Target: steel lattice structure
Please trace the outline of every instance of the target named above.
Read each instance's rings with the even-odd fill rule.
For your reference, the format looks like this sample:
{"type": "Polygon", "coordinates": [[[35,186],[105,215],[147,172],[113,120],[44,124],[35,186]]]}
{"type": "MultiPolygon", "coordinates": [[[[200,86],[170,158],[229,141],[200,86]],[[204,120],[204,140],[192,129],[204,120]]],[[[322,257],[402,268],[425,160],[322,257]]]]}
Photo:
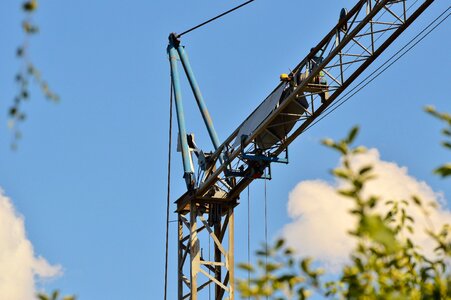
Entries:
{"type": "Polygon", "coordinates": [[[254,180],[260,178],[266,179],[271,176],[270,163],[288,163],[288,146],[332,104],[371,63],[422,13],[434,0],[361,0],[348,12],[343,10],[339,22],[293,70],[286,81],[279,84],[269,97],[220,145],[198,86],[185,53],[176,34],[170,34],[168,52],[171,64],[172,84],[174,89],[179,131],[179,141],[183,159],[184,175],[188,191],[176,201],[178,217],[178,299],[198,299],[203,290],[210,285],[214,285],[214,299],[234,299],[234,208],[237,204],[241,192],[254,180]],[[181,61],[210,135],[215,151],[207,154],[197,148],[192,135],[186,133],[177,64],[177,60],[181,61]],[[212,244],[214,259],[208,258],[202,253],[203,245],[210,250],[212,244]],[[192,160],[193,153],[198,157],[199,169],[196,178],[192,160]]]}

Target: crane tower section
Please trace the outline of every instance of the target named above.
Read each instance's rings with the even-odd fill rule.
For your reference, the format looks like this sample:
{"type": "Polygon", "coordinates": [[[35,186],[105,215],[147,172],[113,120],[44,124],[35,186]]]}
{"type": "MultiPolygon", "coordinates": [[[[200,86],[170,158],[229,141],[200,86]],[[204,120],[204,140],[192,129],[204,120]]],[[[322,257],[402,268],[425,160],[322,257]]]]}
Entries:
{"type": "Polygon", "coordinates": [[[179,148],[182,153],[185,181],[188,191],[176,201],[178,218],[178,299],[198,299],[200,294],[210,285],[214,285],[215,299],[234,299],[234,208],[238,203],[239,195],[254,179],[270,179],[270,163],[288,163],[288,146],[325,111],[384,50],[432,4],[435,0],[361,0],[351,9],[341,11],[338,23],[305,57],[289,74],[282,74],[276,88],[224,142],[220,144],[203,98],[182,45],[177,34],[170,34],[168,52],[171,65],[172,85],[174,91],[179,133],[179,148]],[[208,152],[198,148],[192,135],[187,133],[185,125],[177,64],[180,59],[212,141],[214,151],[208,152]],[[207,259],[201,249],[210,249],[211,244],[214,258],[207,259]],[[198,159],[198,171],[194,170],[193,155],[198,159]]]}

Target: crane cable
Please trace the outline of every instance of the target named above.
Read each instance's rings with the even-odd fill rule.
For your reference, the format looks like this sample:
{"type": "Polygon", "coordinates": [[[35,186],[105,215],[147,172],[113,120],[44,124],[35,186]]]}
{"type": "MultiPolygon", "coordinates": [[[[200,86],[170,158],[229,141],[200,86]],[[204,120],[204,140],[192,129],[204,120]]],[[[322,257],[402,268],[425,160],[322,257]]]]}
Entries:
{"type": "MultiPolygon", "coordinates": [[[[250,264],[250,189],[248,185],[247,190],[247,262],[249,266],[250,264]]],[[[250,270],[249,268],[247,273],[248,281],[248,285],[250,288],[251,283],[250,278],[250,270]]],[[[250,296],[247,298],[250,299],[250,296]]]]}
{"type": "Polygon", "coordinates": [[[167,170],[168,174],[167,179],[167,188],[166,223],[166,230],[165,253],[165,267],[164,290],[164,300],[167,300],[167,292],[168,270],[168,244],[169,236],[168,238],[169,232],[169,221],[170,199],[170,192],[171,170],[171,161],[172,139],[172,121],[173,99],[173,91],[172,76],[171,74],[170,94],[170,98],[169,121],[169,130],[168,137],[169,135],[168,148],[168,166],[167,170]]]}
{"type": "Polygon", "coordinates": [[[177,35],[179,37],[199,28],[209,23],[226,15],[236,10],[249,4],[256,0],[250,0],[229,10],[206,21],[187,30],[177,35]]]}
{"type": "MultiPolygon", "coordinates": [[[[268,220],[267,201],[267,169],[265,169],[264,189],[264,219],[265,245],[265,275],[267,278],[268,274],[268,254],[269,250],[268,245],[268,220]]],[[[266,300],[268,300],[268,296],[266,296],[266,300]]]]}
{"type": "Polygon", "coordinates": [[[411,44],[426,31],[450,9],[451,7],[449,7],[444,11],[435,19],[430,23],[419,33],[413,38],[405,45],[387,60],[379,67],[375,70],[339,99],[334,103],[327,109],[325,110],[326,114],[314,122],[304,130],[304,133],[341,106],[373,81],[411,50],[434,30],[446,20],[451,14],[450,13],[445,17],[418,40],[412,45],[411,44]],[[390,61],[394,59],[400,53],[402,54],[390,63],[390,61]],[[408,49],[404,51],[408,47],[408,49]],[[400,52],[405,51],[402,53],[400,52]],[[377,74],[374,76],[372,75],[377,74]],[[365,81],[370,80],[367,82],[365,81]]]}

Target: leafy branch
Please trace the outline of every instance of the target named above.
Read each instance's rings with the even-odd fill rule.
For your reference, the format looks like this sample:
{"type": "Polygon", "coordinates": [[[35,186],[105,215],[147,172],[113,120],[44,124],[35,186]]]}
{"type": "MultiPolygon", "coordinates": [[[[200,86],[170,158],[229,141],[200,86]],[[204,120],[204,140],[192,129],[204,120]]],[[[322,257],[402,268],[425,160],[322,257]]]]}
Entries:
{"type": "Polygon", "coordinates": [[[38,4],[37,0],[30,0],[22,3],[22,10],[25,15],[24,19],[22,22],[22,30],[24,34],[24,39],[20,46],[17,48],[16,53],[17,58],[21,61],[21,66],[15,76],[15,80],[18,90],[14,98],[13,104],[9,108],[8,113],[9,117],[8,126],[13,132],[13,134],[11,146],[14,151],[17,147],[17,144],[22,135],[19,126],[20,123],[24,122],[27,116],[22,108],[23,104],[30,99],[30,91],[29,86],[31,81],[32,81],[39,86],[44,96],[49,100],[53,102],[58,102],[60,97],[50,89],[48,83],[43,79],[39,70],[30,59],[29,49],[29,45],[31,37],[38,33],[39,29],[33,20],[33,16],[38,8],[38,4]]]}
{"type": "MultiPolygon", "coordinates": [[[[337,279],[323,282],[323,269],[312,269],[312,258],[296,259],[293,250],[285,246],[284,240],[278,240],[274,246],[264,246],[263,250],[257,251],[257,264],[240,264],[239,268],[251,273],[251,280],[239,279],[237,288],[242,297],[248,297],[252,299],[305,299],[314,293],[327,298],[350,299],[451,299],[451,273],[448,265],[451,258],[451,227],[448,223],[438,230],[433,229],[429,214],[419,197],[413,195],[408,199],[390,200],[385,203],[389,211],[383,215],[375,209],[382,200],[376,195],[364,196],[363,192],[367,183],[376,177],[373,166],[369,165],[356,168],[352,165],[352,158],[366,151],[365,147],[353,147],[352,144],[358,134],[358,128],[354,127],[345,138],[337,141],[327,139],[323,141],[324,145],[340,154],[343,162],[341,166],[332,170],[334,177],[345,182],[345,187],[335,191],[354,203],[349,213],[358,219],[356,227],[348,234],[356,240],[356,246],[350,255],[350,262],[343,267],[337,279]],[[415,229],[415,219],[407,212],[410,205],[416,206],[423,214],[429,225],[426,230],[430,238],[430,243],[435,246],[435,255],[428,257],[421,253],[421,249],[412,239],[415,229]]],[[[449,114],[439,113],[429,107],[427,111],[450,125],[451,119],[449,114]]],[[[450,137],[450,129],[444,129],[444,134],[450,137]]],[[[448,173],[437,172],[441,176],[446,177],[448,173]]]]}

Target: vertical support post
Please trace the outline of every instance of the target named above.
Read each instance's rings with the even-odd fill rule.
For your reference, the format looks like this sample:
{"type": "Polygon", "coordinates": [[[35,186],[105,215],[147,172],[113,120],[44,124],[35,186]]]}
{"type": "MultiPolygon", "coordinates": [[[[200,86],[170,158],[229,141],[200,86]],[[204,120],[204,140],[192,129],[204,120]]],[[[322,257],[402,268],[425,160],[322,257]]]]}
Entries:
{"type": "MultiPolygon", "coordinates": [[[[375,47],[374,42],[374,30],[373,23],[373,19],[374,18],[370,19],[370,23],[371,39],[371,51],[373,55],[375,47]]],[[[372,9],[372,0],[369,0],[368,2],[368,6],[370,6],[366,9],[369,11],[373,10],[372,9]]]]}
{"type": "Polygon", "coordinates": [[[184,52],[184,47],[179,45],[177,48],[178,53],[184,69],[189,81],[192,90],[206,126],[211,140],[216,151],[219,148],[220,144],[217,134],[214,128],[213,123],[206,105],[195,77],[185,51],[184,52]]]}
{"type": "Polygon", "coordinates": [[[178,261],[177,265],[178,275],[177,273],[178,281],[178,299],[182,299],[183,297],[183,246],[183,241],[182,243],[183,237],[183,225],[180,214],[178,214],[178,242],[177,240],[178,248],[178,261]]]}
{"type": "MultiPolygon", "coordinates": [[[[340,72],[340,83],[343,84],[344,80],[343,67],[342,62],[343,64],[343,59],[342,50],[337,54],[339,54],[340,72]]],[[[341,44],[341,31],[339,30],[337,30],[336,36],[337,42],[337,46],[340,42],[341,44]]]]}
{"type": "Polygon", "coordinates": [[[229,281],[229,298],[230,300],[234,300],[234,284],[235,286],[234,277],[234,209],[232,206],[228,211],[228,215],[229,221],[228,226],[229,236],[228,247],[229,245],[228,252],[228,261],[229,281]]]}
{"type": "MultiPolygon", "coordinates": [[[[214,226],[214,233],[220,240],[222,243],[221,236],[222,227],[221,224],[221,220],[219,220],[214,226]]],[[[221,252],[215,242],[214,251],[214,256],[215,262],[219,262],[219,264],[222,260],[221,256],[221,252]]],[[[215,266],[215,273],[214,275],[216,279],[220,282],[222,282],[221,266],[217,265],[219,266],[215,266]]],[[[220,295],[223,293],[222,289],[219,285],[215,285],[215,299],[221,299],[220,295]]]]}
{"type": "Polygon", "coordinates": [[[198,212],[195,201],[192,201],[190,211],[190,259],[191,263],[190,278],[190,282],[191,296],[190,300],[198,300],[197,294],[198,290],[197,279],[200,268],[200,247],[198,238],[197,233],[197,220],[198,212]]]}
{"type": "Polygon", "coordinates": [[[195,184],[194,173],[187,139],[183,107],[179,77],[177,65],[178,55],[174,46],[171,42],[168,48],[168,52],[171,68],[171,79],[175,96],[175,100],[179,133],[179,137],[181,146],[183,162],[185,183],[186,182],[188,190],[192,190],[195,184]]]}

